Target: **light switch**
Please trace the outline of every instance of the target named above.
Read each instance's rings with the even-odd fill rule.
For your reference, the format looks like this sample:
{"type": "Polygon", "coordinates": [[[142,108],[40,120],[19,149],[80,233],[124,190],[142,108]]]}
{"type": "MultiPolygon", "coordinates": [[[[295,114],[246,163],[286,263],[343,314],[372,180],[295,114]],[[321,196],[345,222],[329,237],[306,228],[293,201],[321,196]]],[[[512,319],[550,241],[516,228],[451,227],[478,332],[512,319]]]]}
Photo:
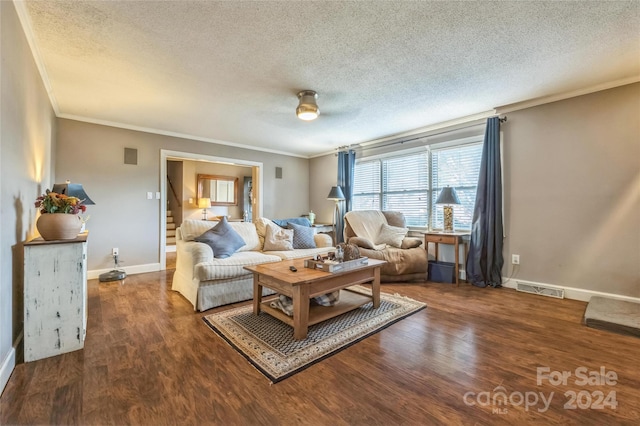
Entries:
{"type": "Polygon", "coordinates": [[[161,193],[160,192],[156,192],[156,199],[158,199],[158,201],[161,197],[161,193]]]}
{"type": "Polygon", "coordinates": [[[147,192],[147,199],[149,200],[153,199],[153,193],[151,192],[147,192]]]}

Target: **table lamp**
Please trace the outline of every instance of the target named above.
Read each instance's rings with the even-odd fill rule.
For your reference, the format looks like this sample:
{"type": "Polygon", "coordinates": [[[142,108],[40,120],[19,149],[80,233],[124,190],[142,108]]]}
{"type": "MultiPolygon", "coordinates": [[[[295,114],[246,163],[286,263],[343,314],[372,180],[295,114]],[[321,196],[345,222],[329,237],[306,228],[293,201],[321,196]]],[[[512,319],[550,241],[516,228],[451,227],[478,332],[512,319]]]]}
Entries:
{"type": "Polygon", "coordinates": [[[74,184],[68,180],[63,184],[53,184],[52,192],[66,195],[71,197],[75,197],[81,200],[86,205],[93,205],[95,204],[89,197],[84,190],[81,184],[74,184]]]}
{"type": "Polygon", "coordinates": [[[203,209],[203,213],[202,211],[203,216],[202,220],[207,220],[208,208],[212,207],[211,206],[211,202],[210,198],[199,198],[198,201],[198,208],[199,208],[203,209]]]}
{"type": "Polygon", "coordinates": [[[336,227],[339,215],[339,202],[345,200],[345,197],[343,192],[339,186],[333,186],[330,191],[327,197],[328,200],[335,200],[335,205],[334,216],[333,220],[334,236],[337,242],[337,231],[336,227]]]}
{"type": "Polygon", "coordinates": [[[448,186],[443,188],[436,201],[435,205],[443,205],[444,223],[444,232],[454,232],[453,220],[454,222],[453,213],[453,209],[452,204],[461,204],[459,199],[454,188],[448,186]]]}

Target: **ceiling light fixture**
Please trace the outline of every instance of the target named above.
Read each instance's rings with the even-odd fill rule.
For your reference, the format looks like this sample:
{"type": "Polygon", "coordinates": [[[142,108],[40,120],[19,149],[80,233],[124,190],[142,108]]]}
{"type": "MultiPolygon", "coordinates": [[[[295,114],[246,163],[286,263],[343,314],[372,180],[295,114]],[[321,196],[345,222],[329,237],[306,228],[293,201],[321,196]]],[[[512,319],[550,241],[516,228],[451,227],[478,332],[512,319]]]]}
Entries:
{"type": "Polygon", "coordinates": [[[298,93],[299,103],[298,107],[296,109],[296,116],[302,120],[309,121],[316,119],[319,116],[320,112],[316,102],[317,97],[317,93],[312,90],[303,90],[298,93]]]}

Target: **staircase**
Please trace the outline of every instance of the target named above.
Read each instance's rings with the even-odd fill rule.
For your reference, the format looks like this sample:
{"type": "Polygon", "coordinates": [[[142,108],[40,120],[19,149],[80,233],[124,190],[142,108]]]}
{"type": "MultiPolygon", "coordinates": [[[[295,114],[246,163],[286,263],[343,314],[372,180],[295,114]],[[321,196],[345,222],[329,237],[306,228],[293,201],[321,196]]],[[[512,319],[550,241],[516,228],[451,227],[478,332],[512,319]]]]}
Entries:
{"type": "Polygon", "coordinates": [[[166,252],[175,251],[176,235],[176,226],[171,210],[167,210],[166,225],[166,252]]]}

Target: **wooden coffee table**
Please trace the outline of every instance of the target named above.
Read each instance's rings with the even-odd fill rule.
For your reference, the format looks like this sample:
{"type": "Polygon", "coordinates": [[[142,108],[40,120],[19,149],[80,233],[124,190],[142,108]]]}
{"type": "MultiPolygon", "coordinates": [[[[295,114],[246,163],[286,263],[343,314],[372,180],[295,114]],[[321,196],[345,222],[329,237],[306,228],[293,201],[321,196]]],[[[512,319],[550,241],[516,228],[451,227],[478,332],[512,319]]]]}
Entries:
{"type": "Polygon", "coordinates": [[[276,318],[293,327],[295,339],[303,339],[307,336],[308,326],[321,322],[357,308],[371,301],[376,309],[380,304],[380,267],[387,262],[373,259],[369,259],[367,265],[362,265],[349,270],[332,273],[304,267],[304,259],[291,260],[244,267],[254,274],[253,310],[256,315],[262,311],[276,318]],[[291,297],[293,301],[293,317],[289,317],[279,309],[272,308],[268,301],[262,302],[262,287],[266,287],[284,295],[291,297]],[[338,302],[333,306],[310,306],[309,298],[332,292],[338,290],[342,290],[338,302]],[[371,284],[372,296],[346,290],[345,288],[357,284],[371,284]],[[297,273],[290,270],[291,265],[297,268],[297,273]]]}

